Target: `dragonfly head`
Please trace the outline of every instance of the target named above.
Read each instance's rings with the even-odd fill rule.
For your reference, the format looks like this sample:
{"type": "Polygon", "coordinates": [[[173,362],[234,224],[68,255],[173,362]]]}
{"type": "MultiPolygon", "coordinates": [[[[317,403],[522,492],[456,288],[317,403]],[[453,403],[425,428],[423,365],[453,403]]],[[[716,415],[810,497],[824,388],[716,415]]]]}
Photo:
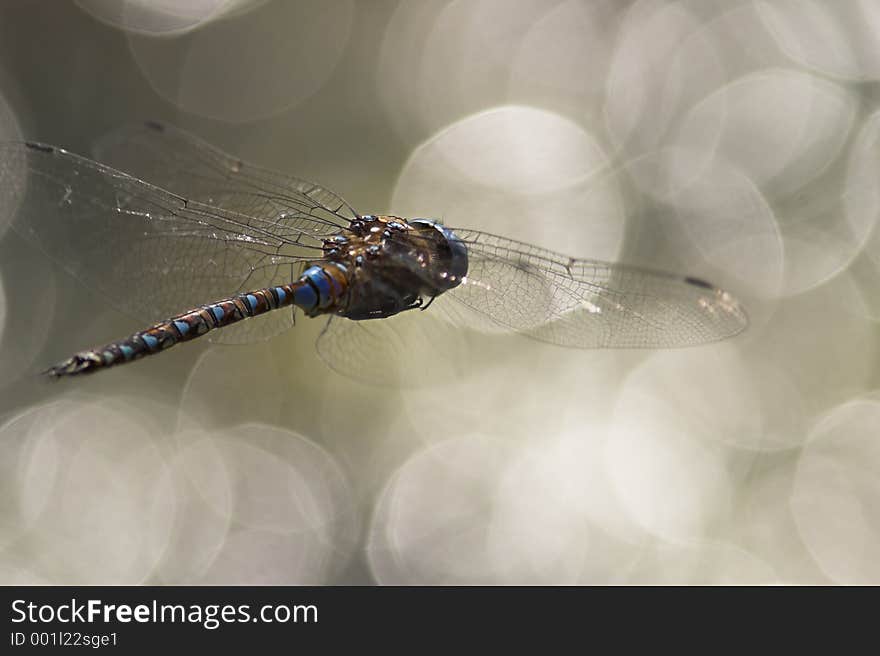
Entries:
{"type": "Polygon", "coordinates": [[[445,291],[458,286],[467,274],[468,268],[468,254],[466,246],[451,230],[435,220],[422,218],[407,220],[410,226],[417,230],[423,231],[434,239],[440,242],[438,250],[443,258],[441,266],[440,277],[436,282],[440,291],[445,291]]]}

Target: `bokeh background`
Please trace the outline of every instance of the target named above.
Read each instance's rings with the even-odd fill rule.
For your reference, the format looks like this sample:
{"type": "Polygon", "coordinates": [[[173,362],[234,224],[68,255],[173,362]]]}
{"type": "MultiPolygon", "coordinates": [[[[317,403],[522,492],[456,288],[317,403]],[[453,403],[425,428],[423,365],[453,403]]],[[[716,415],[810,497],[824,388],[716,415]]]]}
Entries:
{"type": "Polygon", "coordinates": [[[646,264],[707,278],[738,295],[752,319],[747,333],[726,342],[698,348],[651,352],[565,350],[516,336],[452,330],[426,340],[437,352],[401,349],[386,364],[411,380],[396,386],[371,385],[333,372],[319,359],[313,344],[323,322],[306,320],[270,342],[235,347],[195,343],[98,376],[48,383],[36,372],[75,351],[129,334],[143,326],[116,312],[7,227],[16,209],[8,191],[0,195],[0,583],[491,583],[880,583],[880,231],[880,5],[872,1],[618,0],[277,0],[0,0],[0,139],[31,138],[88,154],[97,138],[123,124],[148,118],[176,124],[251,162],[321,181],[362,211],[439,217],[448,224],[492,231],[579,256],[646,264]]]}

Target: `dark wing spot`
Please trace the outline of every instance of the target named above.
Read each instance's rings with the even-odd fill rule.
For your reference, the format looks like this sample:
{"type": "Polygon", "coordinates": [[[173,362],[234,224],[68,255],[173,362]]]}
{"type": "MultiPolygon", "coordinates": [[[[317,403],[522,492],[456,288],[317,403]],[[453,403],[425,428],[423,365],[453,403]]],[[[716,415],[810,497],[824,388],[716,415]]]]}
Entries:
{"type": "Polygon", "coordinates": [[[25,146],[32,149],[47,153],[51,153],[55,151],[54,147],[39,143],[35,142],[25,142],[25,146]]]}
{"type": "Polygon", "coordinates": [[[703,288],[710,289],[714,289],[713,285],[704,280],[698,278],[690,277],[685,277],[685,282],[692,285],[703,288]]]}
{"type": "Polygon", "coordinates": [[[165,126],[161,123],[152,120],[144,121],[144,126],[150,129],[160,132],[164,132],[165,126]]]}

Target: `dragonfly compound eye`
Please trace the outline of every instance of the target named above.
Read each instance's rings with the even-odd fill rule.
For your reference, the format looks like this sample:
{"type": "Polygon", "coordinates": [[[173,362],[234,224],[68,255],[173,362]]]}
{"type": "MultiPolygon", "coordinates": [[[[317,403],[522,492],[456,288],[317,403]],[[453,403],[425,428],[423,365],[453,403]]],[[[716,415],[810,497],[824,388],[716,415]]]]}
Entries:
{"type": "Polygon", "coordinates": [[[444,258],[440,274],[441,278],[438,282],[438,286],[443,290],[448,290],[457,287],[468,273],[468,254],[466,245],[457,237],[453,231],[434,220],[421,218],[409,220],[409,224],[417,229],[430,230],[436,231],[441,239],[442,247],[440,251],[444,258]]]}

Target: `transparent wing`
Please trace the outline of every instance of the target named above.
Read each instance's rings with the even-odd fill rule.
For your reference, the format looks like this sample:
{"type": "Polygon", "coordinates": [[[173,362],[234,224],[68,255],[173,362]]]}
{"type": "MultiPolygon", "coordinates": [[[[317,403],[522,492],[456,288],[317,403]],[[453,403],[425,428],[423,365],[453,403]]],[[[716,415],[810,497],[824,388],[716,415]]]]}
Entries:
{"type": "Polygon", "coordinates": [[[418,387],[442,385],[467,376],[474,355],[463,330],[458,326],[445,321],[429,310],[425,312],[410,311],[379,320],[355,321],[336,316],[329,319],[316,344],[318,354],[329,367],[338,373],[363,382],[391,387],[418,387]]]}
{"type": "MultiPolygon", "coordinates": [[[[108,134],[96,142],[93,151],[98,161],[181,196],[207,204],[223,207],[246,215],[267,218],[280,217],[284,212],[298,211],[313,221],[320,219],[344,228],[357,214],[347,202],[335,193],[310,181],[255,166],[223,152],[190,133],[161,123],[150,121],[123,127],[108,134]]],[[[296,217],[290,217],[286,221],[296,228],[296,217]]]]}
{"type": "MultiPolygon", "coordinates": [[[[13,226],[19,233],[42,249],[87,286],[105,295],[113,306],[143,321],[154,321],[240,291],[288,281],[302,261],[320,256],[321,238],[339,232],[338,206],[324,207],[316,198],[292,189],[285,196],[285,209],[276,211],[271,203],[256,205],[254,192],[227,187],[223,198],[231,207],[198,202],[141,181],[127,174],[51,146],[26,143],[0,143],[0,192],[21,201],[13,226]]],[[[285,316],[259,321],[238,331],[246,339],[260,339],[292,323],[290,312],[285,316]]]]}
{"type": "Polygon", "coordinates": [[[455,233],[467,246],[469,262],[467,280],[449,293],[452,298],[498,325],[523,332],[539,340],[563,346],[586,348],[660,348],[690,346],[724,339],[742,331],[749,321],[735,297],[701,280],[619,264],[571,258],[523,243],[476,231],[456,228],[455,233]]]}
{"type": "Polygon", "coordinates": [[[317,340],[316,346],[319,356],[331,369],[340,374],[360,381],[396,387],[401,384],[400,374],[396,365],[400,347],[398,336],[390,327],[393,318],[369,321],[354,321],[331,315],[317,340]]]}
{"type": "MultiPolygon", "coordinates": [[[[93,153],[98,161],[188,199],[254,217],[274,218],[273,233],[282,237],[296,238],[299,231],[314,232],[316,222],[326,224],[326,232],[334,233],[357,216],[357,212],[339,195],[311,181],[255,166],[224,152],[190,133],[155,121],[147,121],[122,127],[107,134],[95,143],[93,153]]],[[[211,340],[224,343],[246,343],[275,336],[293,324],[293,311],[269,313],[256,319],[240,323],[211,335],[211,340]]],[[[283,278],[264,275],[265,286],[275,284],[283,278]]]]}

